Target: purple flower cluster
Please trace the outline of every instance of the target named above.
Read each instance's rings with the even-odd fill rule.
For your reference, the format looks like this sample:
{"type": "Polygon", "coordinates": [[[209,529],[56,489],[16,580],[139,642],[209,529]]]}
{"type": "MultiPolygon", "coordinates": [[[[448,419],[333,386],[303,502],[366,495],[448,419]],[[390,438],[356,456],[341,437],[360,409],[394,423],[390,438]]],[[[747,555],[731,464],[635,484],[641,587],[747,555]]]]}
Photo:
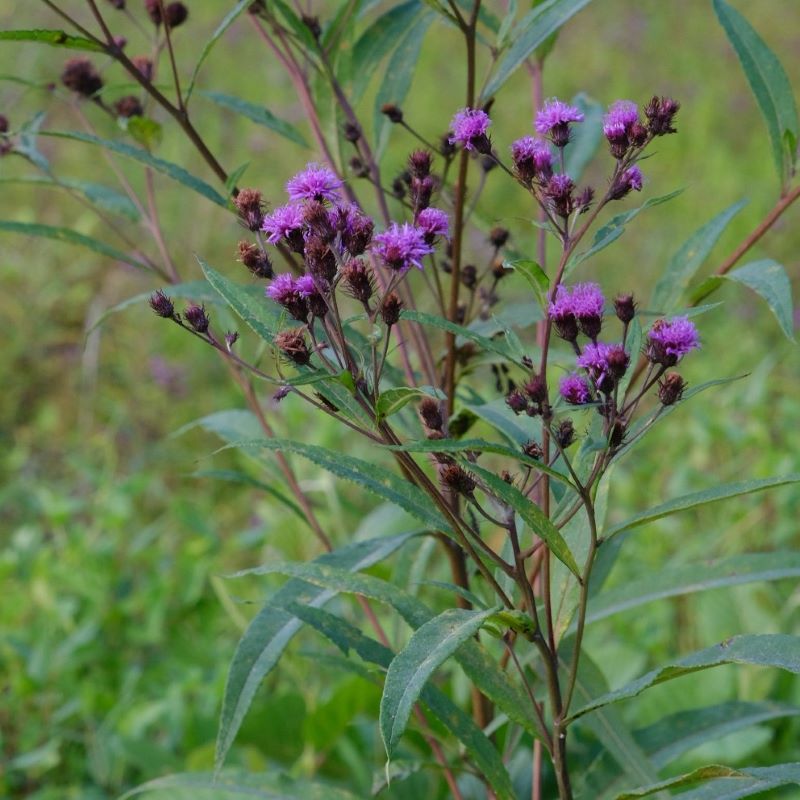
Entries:
{"type": "Polygon", "coordinates": [[[569,288],[559,283],[549,307],[549,315],[553,322],[559,335],[566,340],[574,342],[580,332],[594,340],[600,333],[605,304],[605,299],[599,286],[593,283],[579,283],[569,288]]]}
{"type": "Polygon", "coordinates": [[[593,342],[586,345],[576,362],[578,366],[586,370],[599,391],[608,394],[612,391],[619,379],[623,377],[630,363],[630,357],[621,344],[609,344],[601,342],[593,342]]]}
{"type": "Polygon", "coordinates": [[[674,365],[692,350],[700,347],[699,335],[694,324],[687,317],[675,317],[670,320],[660,319],[655,322],[648,333],[647,358],[653,363],[668,367],[674,365]]]}
{"type": "Polygon", "coordinates": [[[437,237],[449,238],[449,219],[447,214],[439,208],[429,207],[420,212],[417,216],[416,224],[424,233],[426,243],[433,244],[437,237]]]}
{"type": "Polygon", "coordinates": [[[297,202],[307,200],[314,200],[318,202],[323,202],[327,201],[334,202],[339,199],[339,191],[343,185],[342,181],[328,168],[316,163],[307,163],[306,169],[291,178],[286,185],[286,190],[291,201],[297,202]]]}
{"type": "Polygon", "coordinates": [[[638,165],[633,165],[622,172],[615,180],[610,190],[610,195],[611,199],[621,199],[633,190],[637,191],[641,191],[643,186],[643,175],[638,165]]]}
{"type": "Polygon", "coordinates": [[[633,125],[639,122],[639,114],[637,105],[633,102],[628,100],[617,100],[609,108],[603,119],[603,130],[604,134],[609,140],[627,136],[633,125]]]}
{"type": "Polygon", "coordinates": [[[540,135],[548,137],[556,147],[563,147],[568,143],[570,136],[570,124],[583,121],[585,115],[577,108],[555,98],[546,101],[543,107],[537,114],[535,122],[535,129],[540,135]]]}
{"type": "Polygon", "coordinates": [[[456,113],[451,122],[451,128],[452,134],[449,139],[450,144],[459,144],[467,150],[488,153],[492,149],[487,134],[488,129],[491,124],[491,120],[484,110],[470,108],[464,108],[456,113]]]}
{"type": "Polygon", "coordinates": [[[289,240],[294,236],[301,234],[304,226],[304,213],[301,205],[289,204],[274,209],[270,214],[265,215],[262,228],[268,235],[267,241],[272,244],[277,244],[284,238],[289,240]]]}
{"type": "Polygon", "coordinates": [[[525,136],[513,142],[511,147],[512,157],[517,175],[525,182],[535,179],[546,180],[552,175],[552,153],[548,144],[545,140],[529,136],[525,136]]]}
{"type": "Polygon", "coordinates": [[[560,380],[559,391],[564,400],[571,405],[584,405],[590,403],[592,399],[588,383],[584,377],[576,373],[571,373],[560,380]]]}
{"type": "Polygon", "coordinates": [[[386,266],[394,272],[403,273],[413,266],[423,270],[422,258],[435,250],[426,240],[426,232],[422,229],[408,223],[399,224],[395,222],[385,231],[375,236],[373,242],[373,250],[382,260],[386,266]]]}

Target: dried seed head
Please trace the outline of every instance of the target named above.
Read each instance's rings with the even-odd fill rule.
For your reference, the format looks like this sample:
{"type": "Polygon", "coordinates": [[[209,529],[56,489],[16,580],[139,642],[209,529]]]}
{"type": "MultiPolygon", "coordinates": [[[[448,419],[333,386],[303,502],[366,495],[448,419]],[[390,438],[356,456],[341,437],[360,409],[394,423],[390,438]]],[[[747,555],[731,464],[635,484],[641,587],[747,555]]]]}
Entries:
{"type": "Polygon", "coordinates": [[[559,425],[555,431],[555,437],[557,442],[561,449],[567,449],[575,440],[575,432],[573,423],[571,419],[565,419],[560,422],[559,425]]]}
{"type": "Polygon", "coordinates": [[[524,454],[531,458],[538,460],[542,457],[543,451],[540,445],[534,441],[528,441],[522,448],[524,454]]]}
{"type": "Polygon", "coordinates": [[[506,397],[506,403],[514,413],[518,414],[526,410],[528,405],[527,400],[521,391],[514,389],[506,397]]]}
{"type": "Polygon", "coordinates": [[[103,86],[102,79],[90,60],[84,57],[77,57],[67,61],[61,75],[62,84],[72,91],[84,97],[91,97],[101,90],[103,86]]]}
{"type": "Polygon", "coordinates": [[[421,179],[429,176],[432,164],[432,155],[429,151],[423,150],[416,150],[411,153],[408,160],[408,171],[414,177],[421,179]]]}
{"type": "Polygon", "coordinates": [[[475,481],[469,473],[459,466],[455,464],[447,464],[442,467],[440,471],[440,479],[443,485],[455,493],[471,497],[476,486],[475,481]]]}
{"type": "Polygon", "coordinates": [[[175,314],[173,302],[162,290],[158,290],[150,297],[149,304],[153,311],[159,316],[165,318],[174,318],[175,314]]]}
{"type": "Polygon", "coordinates": [[[238,260],[245,265],[248,269],[255,277],[265,279],[273,277],[274,273],[272,264],[268,256],[258,245],[244,241],[240,241],[238,245],[238,260]]]}
{"type": "Polygon", "coordinates": [[[241,189],[235,198],[234,202],[237,208],[239,217],[245,227],[254,232],[261,230],[264,219],[264,205],[261,194],[258,190],[252,189],[241,189]]]}
{"type": "Polygon", "coordinates": [[[523,389],[533,403],[542,403],[546,401],[548,394],[546,381],[543,376],[534,372],[524,385],[523,389]]]}
{"type": "Polygon", "coordinates": [[[492,274],[495,280],[498,281],[510,274],[511,270],[506,269],[503,258],[496,258],[492,264],[492,274]]]}
{"type": "Polygon", "coordinates": [[[614,300],[614,306],[616,314],[619,320],[626,324],[630,323],[634,319],[636,311],[636,303],[632,294],[619,294],[614,300]]]}
{"type": "Polygon", "coordinates": [[[680,104],[676,101],[668,97],[662,97],[654,96],[645,107],[644,112],[647,119],[650,132],[655,136],[660,136],[677,132],[672,124],[675,116],[680,108],[680,104]]]}
{"type": "Polygon", "coordinates": [[[345,286],[349,293],[358,301],[365,304],[370,300],[374,290],[373,280],[371,271],[365,262],[361,259],[355,259],[348,262],[343,269],[342,276],[345,286]]]}
{"type": "Polygon", "coordinates": [[[143,115],[144,111],[141,103],[136,96],[131,95],[120,98],[116,101],[113,106],[117,116],[125,118],[130,118],[143,115]]]}
{"type": "Polygon", "coordinates": [[[428,431],[442,432],[443,424],[443,419],[439,402],[430,397],[425,397],[421,402],[419,406],[419,415],[425,427],[428,431]]]}
{"type": "Polygon", "coordinates": [[[381,317],[384,323],[389,327],[395,325],[399,320],[402,309],[402,302],[396,293],[390,292],[383,300],[380,311],[381,317]]]}
{"type": "Polygon", "coordinates": [[[305,246],[305,259],[307,268],[312,275],[323,283],[330,283],[334,279],[337,269],[337,264],[335,255],[327,243],[316,238],[308,239],[305,246]]]}
{"type": "Polygon", "coordinates": [[[304,333],[302,328],[297,328],[279,332],[275,338],[275,345],[288,360],[299,365],[305,365],[309,364],[311,355],[306,342],[304,333]]]}
{"type": "Polygon", "coordinates": [[[659,381],[659,386],[658,395],[659,399],[664,406],[670,406],[680,401],[687,384],[679,373],[671,372],[665,375],[663,380],[659,381]]]}
{"type": "Polygon", "coordinates": [[[209,327],[210,321],[203,305],[190,304],[184,311],[184,317],[194,330],[200,333],[206,333],[209,327]]]}

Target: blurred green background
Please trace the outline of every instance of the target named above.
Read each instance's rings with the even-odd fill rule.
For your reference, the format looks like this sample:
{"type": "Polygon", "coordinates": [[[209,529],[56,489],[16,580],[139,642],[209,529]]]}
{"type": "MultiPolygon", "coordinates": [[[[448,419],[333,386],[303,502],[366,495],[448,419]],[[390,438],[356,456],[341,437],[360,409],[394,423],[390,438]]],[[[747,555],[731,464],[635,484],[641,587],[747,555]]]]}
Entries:
{"type": "MultiPolygon", "coordinates": [[[[251,487],[192,477],[193,471],[242,465],[242,458],[229,452],[212,457],[218,441],[198,431],[171,438],[179,427],[208,413],[244,405],[217,358],[139,305],[113,317],[86,338],[89,327],[109,306],[159,285],[149,276],[69,245],[0,233],[0,313],[4,330],[0,407],[0,794],[15,798],[109,798],[146,779],[170,772],[210,768],[226,666],[260,589],[246,593],[217,577],[238,567],[317,554],[316,544],[266,495],[251,487]]],[[[647,293],[672,252],[702,222],[743,197],[749,199],[713,252],[706,270],[719,263],[775,202],[778,190],[764,125],[732,51],[706,0],[597,0],[566,26],[545,66],[545,94],[569,97],[582,90],[601,102],[669,93],[680,100],[679,135],[659,140],[656,157],[646,161],[645,199],[685,186],[681,197],[640,216],[620,241],[581,269],[613,292],[625,289],[647,293]]],[[[749,378],[703,395],[677,414],[617,470],[611,513],[616,519],[670,496],[725,481],[800,469],[800,353],[781,333],[762,301],[738,287],[721,290],[723,305],[700,318],[704,349],[686,366],[689,382],[747,373],[749,378]]],[[[384,758],[376,730],[377,692],[346,673],[323,674],[304,654],[297,646],[260,693],[231,757],[252,770],[276,765],[302,775],[318,770],[367,789],[384,758]]],[[[800,632],[797,587],[786,582],[751,585],[655,605],[590,629],[587,645],[613,686],[667,657],[740,632],[800,632]]],[[[790,488],[658,522],[631,536],[610,580],[620,582],[642,569],[735,553],[797,547],[800,496],[790,488]]],[[[158,176],[156,193],[169,249],[184,279],[198,278],[195,252],[232,278],[246,280],[233,256],[240,232],[232,215],[158,176]]],[[[197,97],[193,109],[204,135],[229,170],[250,162],[241,184],[257,186],[277,202],[283,181],[315,155],[197,97]]],[[[242,96],[307,129],[289,83],[243,17],[220,42],[200,74],[199,87],[242,96]]],[[[15,129],[40,110],[47,113],[44,129],[82,129],[72,101],[63,90],[35,89],[5,79],[9,76],[56,84],[67,53],[46,46],[0,43],[0,109],[15,129]]],[[[428,34],[405,116],[429,137],[442,133],[460,102],[462,75],[459,37],[435,24],[428,34]]],[[[18,156],[0,158],[0,218],[60,225],[118,243],[102,222],[60,190],[10,181],[35,171],[18,156]]],[[[681,682],[680,704],[688,707],[734,698],[800,701],[797,682],[770,672],[725,668],[681,682]]],[[[755,763],[800,760],[800,724],[790,721],[748,729],[683,759],[679,768],[710,762],[755,763]]],[[[792,79],[800,75],[800,11],[795,0],[734,1],[779,56],[792,79]]],[[[338,543],[360,527],[368,501],[300,461],[295,467],[338,543]]],[[[59,176],[117,185],[98,148],[43,138],[39,145],[59,176]]],[[[502,147],[531,130],[531,87],[521,72],[503,90],[494,108],[494,141],[502,147]]],[[[495,171],[480,202],[483,214],[513,228],[517,248],[533,253],[523,198],[495,171]]],[[[231,3],[190,2],[190,20],[175,33],[178,62],[187,76],[203,43],[231,3]]],[[[773,257],[800,279],[800,206],[791,209],[749,257],[773,257]]],[[[3,0],[0,28],[61,27],[53,13],[29,0],[3,0]]],[[[170,121],[156,110],[165,137],[157,153],[214,182],[212,176],[170,121]]],[[[641,726],[676,708],[676,694],[656,688],[626,713],[641,726]]],[[[280,433],[308,439],[308,416],[296,403],[268,409],[280,433]]],[[[313,441],[351,450],[364,446],[323,419],[314,418],[313,441]]],[[[108,5],[109,20],[129,38],[128,54],[146,53],[151,43],[108,5]]],[[[385,174],[391,178],[414,142],[394,130],[385,174]]],[[[105,137],[123,137],[112,121],[85,102],[80,108],[105,137]]],[[[96,58],[114,98],[125,76],[96,58]]],[[[600,155],[586,177],[600,186],[607,163],[600,155]]],[[[137,190],[143,178],[130,162],[119,162],[137,190]]],[[[339,4],[315,4],[325,19],[339,4]]],[[[145,23],[139,2],[128,2],[133,15],[145,23]]],[[[370,95],[362,104],[368,121],[372,114],[370,95]]]]}

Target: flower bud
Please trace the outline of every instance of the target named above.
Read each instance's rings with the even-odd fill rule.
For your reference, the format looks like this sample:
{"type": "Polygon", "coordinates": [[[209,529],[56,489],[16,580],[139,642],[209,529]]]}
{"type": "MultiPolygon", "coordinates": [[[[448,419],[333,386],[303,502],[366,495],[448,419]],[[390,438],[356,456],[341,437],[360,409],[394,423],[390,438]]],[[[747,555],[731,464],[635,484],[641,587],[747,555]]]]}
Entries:
{"type": "Polygon", "coordinates": [[[307,345],[302,328],[296,328],[278,333],[275,338],[275,345],[288,360],[298,365],[305,365],[309,364],[311,355],[307,345]]]}
{"type": "Polygon", "coordinates": [[[534,372],[522,388],[532,402],[540,404],[546,401],[548,396],[547,384],[543,376],[534,372]]]}
{"type": "Polygon", "coordinates": [[[369,170],[360,158],[354,155],[349,162],[350,169],[352,170],[356,177],[365,178],[369,176],[369,170]]]}
{"type": "Polygon", "coordinates": [[[125,0],[107,0],[115,9],[120,10],[124,10],[126,5],[125,0]]]}
{"type": "Polygon", "coordinates": [[[654,96],[647,105],[644,110],[650,132],[655,136],[660,136],[677,132],[672,124],[675,116],[680,108],[680,104],[671,98],[654,96]]]}
{"type": "Polygon", "coordinates": [[[120,98],[115,102],[113,107],[118,117],[128,118],[127,119],[138,116],[143,116],[144,113],[142,105],[136,96],[130,95],[120,98]]]}
{"type": "Polygon", "coordinates": [[[150,297],[149,304],[153,311],[159,316],[165,318],[174,318],[175,315],[174,306],[171,300],[162,290],[158,290],[150,297]]]}
{"type": "Polygon", "coordinates": [[[449,132],[442,135],[440,139],[440,145],[439,149],[441,154],[446,158],[452,157],[456,152],[456,145],[451,140],[449,132]]]}
{"type": "Polygon", "coordinates": [[[0,114],[0,135],[8,133],[9,128],[9,124],[8,119],[4,115],[0,114]]]}
{"type": "Polygon", "coordinates": [[[619,320],[625,324],[629,323],[634,319],[636,311],[636,304],[633,295],[629,294],[619,294],[614,300],[614,306],[616,314],[619,320]]]}
{"type": "Polygon", "coordinates": [[[152,60],[146,56],[136,56],[131,59],[133,64],[141,75],[148,81],[152,80],[154,72],[154,66],[152,60]]]}
{"type": "Polygon", "coordinates": [[[200,305],[192,304],[185,309],[184,316],[187,321],[196,332],[201,333],[206,333],[209,327],[210,321],[206,313],[204,305],[200,305]]]}
{"type": "Polygon", "coordinates": [[[462,267],[460,277],[461,282],[466,288],[471,290],[475,288],[477,281],[477,268],[471,264],[467,264],[462,267]]]}
{"type": "Polygon", "coordinates": [[[241,189],[234,200],[238,213],[240,219],[246,228],[254,232],[258,231],[262,228],[264,217],[264,206],[261,193],[253,189],[241,189]]]}
{"type": "Polygon", "coordinates": [[[307,268],[312,275],[323,283],[331,283],[336,275],[337,269],[336,257],[328,244],[316,238],[308,239],[305,246],[305,259],[307,268]]]}
{"type": "Polygon", "coordinates": [[[526,398],[520,391],[515,389],[510,392],[506,397],[506,403],[515,414],[519,414],[526,410],[528,404],[526,398]]]}
{"type": "Polygon", "coordinates": [[[181,2],[171,2],[164,8],[166,25],[171,29],[178,27],[185,22],[188,17],[188,8],[181,2]]]}
{"type": "Polygon", "coordinates": [[[102,79],[89,59],[81,56],[67,61],[61,75],[62,84],[72,91],[84,97],[91,97],[99,92],[103,86],[102,79]]]}
{"type": "Polygon", "coordinates": [[[429,151],[423,150],[416,150],[410,154],[408,161],[408,169],[411,175],[416,178],[421,179],[429,177],[432,164],[432,155],[429,151]]]}
{"type": "Polygon", "coordinates": [[[502,248],[507,242],[510,236],[510,232],[505,227],[497,226],[492,228],[489,234],[489,242],[497,249],[502,248]]]}
{"type": "Polygon", "coordinates": [[[561,449],[566,449],[575,441],[575,433],[573,423],[571,419],[566,419],[561,421],[555,431],[555,438],[558,444],[561,449]]]}
{"type": "Polygon", "coordinates": [[[441,432],[443,427],[443,419],[439,402],[430,397],[425,397],[421,402],[419,406],[419,415],[426,429],[432,431],[441,432]]]}
{"type": "Polygon", "coordinates": [[[349,293],[357,300],[363,304],[368,303],[374,291],[372,275],[364,261],[360,259],[355,259],[348,262],[344,267],[342,273],[344,284],[349,293]]]}
{"type": "Polygon", "coordinates": [[[356,125],[350,122],[344,124],[343,132],[344,138],[351,143],[356,143],[361,137],[361,131],[358,125],[356,125]]]}
{"type": "Polygon", "coordinates": [[[664,406],[670,406],[680,401],[687,384],[679,373],[671,372],[665,375],[663,380],[659,381],[659,386],[658,395],[659,399],[664,406]]]}
{"type": "Polygon", "coordinates": [[[388,117],[391,122],[396,124],[403,122],[403,112],[399,107],[391,103],[386,103],[381,106],[381,113],[388,117]]]}
{"type": "Polygon", "coordinates": [[[244,241],[239,241],[238,248],[239,261],[244,264],[255,277],[267,279],[273,277],[274,273],[272,264],[268,256],[258,245],[244,241]]]}
{"type": "Polygon", "coordinates": [[[390,292],[383,300],[380,310],[381,317],[384,323],[389,327],[395,325],[399,320],[402,309],[402,302],[396,293],[390,292]]]}
{"type": "Polygon", "coordinates": [[[233,346],[239,339],[239,335],[237,331],[230,331],[225,334],[225,340],[228,351],[231,351],[233,346]]]}
{"type": "Polygon", "coordinates": [[[319,41],[322,31],[322,29],[318,17],[304,14],[302,17],[302,21],[311,33],[315,40],[319,41]]]}

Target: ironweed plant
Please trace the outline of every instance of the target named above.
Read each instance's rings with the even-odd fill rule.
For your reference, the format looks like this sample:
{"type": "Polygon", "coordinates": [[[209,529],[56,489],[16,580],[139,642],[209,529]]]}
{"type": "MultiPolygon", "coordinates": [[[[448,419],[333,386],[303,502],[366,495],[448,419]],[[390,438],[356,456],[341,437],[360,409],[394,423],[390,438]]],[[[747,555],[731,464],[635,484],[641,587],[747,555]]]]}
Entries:
{"type": "MultiPolygon", "coordinates": [[[[0,229],[65,240],[150,272],[159,280],[148,300],[154,312],[218,353],[250,407],[244,422],[215,426],[228,447],[273,454],[285,486],[269,490],[296,513],[296,536],[315,536],[321,555],[308,562],[267,563],[239,574],[290,577],[253,617],[233,657],[222,705],[214,775],[160,778],[140,790],[176,792],[192,787],[269,797],[353,797],[347,781],[319,783],[224,772],[225,760],[260,685],[304,625],[340,650],[366,680],[383,684],[378,723],[386,754],[386,777],[374,793],[391,792],[405,775],[428,769],[435,778],[431,796],[520,798],[519,769],[532,775],[530,797],[647,797],[694,785],[682,798],[743,797],[800,781],[798,764],[736,769],[715,765],[663,780],[652,742],[636,741],[617,716],[612,705],[684,674],[729,663],[754,664],[800,673],[800,640],[788,635],[747,633],[677,658],[611,691],[583,648],[586,625],[654,598],[687,591],[682,576],[651,575],[615,598],[602,587],[627,531],[670,514],[799,481],[800,474],[747,480],[658,502],[624,522],[607,523],[612,468],[679,407],[725,378],[690,387],[680,372],[685,358],[704,359],[713,373],[714,354],[701,347],[705,302],[727,278],[761,293],[791,336],[789,282],[782,266],[768,260],[738,264],[800,194],[794,178],[798,123],[791,87],[777,59],[745,19],[723,0],[712,1],[764,115],[781,188],[775,207],[706,281],[694,278],[738,207],[726,210],[701,227],[671,260],[649,299],[634,296],[625,267],[603,277],[592,273],[591,257],[613,243],[642,210],[674,198],[676,192],[629,205],[643,189],[656,142],[682,128],[679,100],[654,93],[640,102],[606,97],[607,110],[583,97],[573,101],[543,97],[543,69],[556,33],[588,0],[547,0],[520,14],[516,2],[319,3],[314,10],[276,0],[233,2],[190,73],[176,60],[173,38],[191,35],[191,6],[180,2],[43,2],[66,29],[4,31],[3,40],[37,41],[90,53],[67,60],[60,77],[86,130],[48,133],[103,148],[138,224],[152,239],[155,255],[116,218],[111,195],[59,180],[37,147],[42,117],[26,123],[0,116],[0,146],[4,156],[19,155],[106,220],[125,245],[117,247],[73,231],[31,223],[1,222],[0,229]],[[285,70],[313,136],[318,158],[293,176],[277,158],[269,170],[285,177],[285,196],[240,186],[244,169],[229,173],[208,146],[190,105],[202,63],[217,41],[240,17],[285,70]],[[234,223],[220,228],[252,280],[237,279],[233,263],[220,271],[198,258],[206,281],[183,283],[160,224],[152,178],[159,172],[233,213],[244,232],[237,246],[234,223]],[[293,454],[401,509],[409,523],[402,534],[335,543],[293,470],[293,454]],[[447,25],[463,35],[462,100],[414,120],[403,109],[421,39],[430,25],[447,25]],[[433,576],[441,559],[451,578],[430,583],[452,601],[434,610],[415,587],[366,571],[404,548],[423,548],[433,576]],[[505,132],[492,127],[492,109],[512,100],[500,91],[508,78],[525,65],[539,106],[532,125],[505,132]],[[157,109],[181,130],[225,192],[154,154],[160,139],[157,109]],[[501,183],[534,234],[513,236],[480,201],[487,182],[501,183]],[[276,438],[274,418],[288,404],[305,404],[308,436],[299,441],[276,438]],[[371,128],[362,119],[364,80],[389,57],[371,128]],[[139,162],[145,173],[146,199],[142,200],[115,165],[117,155],[139,162]],[[344,447],[333,451],[318,445],[315,430],[324,416],[342,427],[344,447]],[[127,55],[130,26],[150,26],[154,48],[148,57],[127,55]],[[592,186],[581,184],[581,173],[600,145],[606,178],[592,186]],[[337,595],[355,596],[358,623],[324,608],[337,595]],[[125,136],[108,140],[95,133],[92,114],[115,119],[125,136]],[[386,146],[404,152],[405,168],[393,182],[385,177],[386,146]],[[111,69],[124,71],[134,88],[117,97],[105,86],[111,69]],[[336,132],[324,130],[321,107],[334,103],[336,132]],[[461,671],[459,680],[433,680],[452,661],[461,671]],[[246,324],[244,331],[228,327],[226,305],[246,324]],[[381,604],[407,624],[399,634],[381,604]]],[[[213,101],[297,142],[299,131],[267,110],[228,95],[207,93],[213,101]]],[[[681,718],[685,728],[732,730],[718,707],[681,718]]],[[[739,579],[722,563],[706,568],[714,586],[739,579]]],[[[678,719],[667,718],[656,746],[675,742],[678,719]]],[[[181,237],[191,243],[192,225],[188,219],[181,237]]]]}

